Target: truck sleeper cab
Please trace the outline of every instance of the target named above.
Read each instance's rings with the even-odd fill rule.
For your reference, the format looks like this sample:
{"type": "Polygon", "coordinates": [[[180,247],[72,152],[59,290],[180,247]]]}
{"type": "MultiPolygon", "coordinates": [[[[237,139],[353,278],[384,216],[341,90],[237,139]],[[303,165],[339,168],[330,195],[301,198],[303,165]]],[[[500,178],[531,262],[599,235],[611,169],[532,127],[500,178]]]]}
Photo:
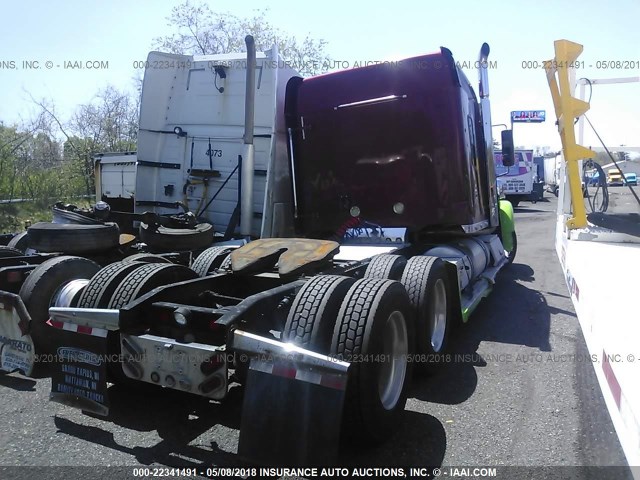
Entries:
{"type": "Polygon", "coordinates": [[[414,232],[437,230],[464,232],[481,230],[489,227],[490,207],[496,194],[493,182],[489,185],[488,178],[493,176],[493,158],[488,158],[480,108],[476,97],[463,72],[457,67],[449,50],[443,48],[437,53],[310,78],[290,80],[285,108],[287,127],[292,138],[293,162],[298,231],[310,236],[329,237],[346,221],[355,217],[388,227],[405,227],[414,232]]]}

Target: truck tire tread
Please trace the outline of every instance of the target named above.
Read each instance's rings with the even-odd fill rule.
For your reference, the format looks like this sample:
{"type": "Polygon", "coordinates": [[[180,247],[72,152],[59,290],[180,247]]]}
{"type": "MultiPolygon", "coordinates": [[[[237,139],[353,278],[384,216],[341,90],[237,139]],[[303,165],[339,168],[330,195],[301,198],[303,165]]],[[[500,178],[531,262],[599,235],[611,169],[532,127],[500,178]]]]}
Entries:
{"type": "MultiPolygon", "coordinates": [[[[379,279],[360,279],[352,285],[341,306],[332,339],[331,352],[338,359],[351,360],[359,355],[375,354],[376,343],[380,341],[374,334],[381,335],[379,315],[391,306],[399,308],[404,311],[409,341],[409,354],[413,353],[411,341],[413,337],[413,320],[411,308],[405,290],[399,282],[379,279]]],[[[348,381],[343,419],[343,432],[347,438],[368,443],[377,443],[383,441],[397,425],[398,417],[404,409],[410,375],[410,364],[408,363],[402,394],[392,411],[384,410],[377,395],[377,385],[371,385],[372,372],[376,369],[375,363],[353,361],[351,367],[348,381]]]]}
{"type": "Polygon", "coordinates": [[[141,262],[116,262],[105,267],[98,272],[91,280],[83,290],[77,302],[77,307],[82,308],[106,308],[109,299],[124,277],[134,270],[140,268],[145,264],[141,262]]]}
{"type": "Polygon", "coordinates": [[[370,262],[365,271],[364,277],[369,278],[386,279],[399,280],[402,275],[404,269],[407,262],[406,258],[400,255],[386,254],[381,254],[373,257],[370,262]]]}
{"type": "MultiPolygon", "coordinates": [[[[416,316],[416,332],[417,338],[416,347],[418,354],[425,354],[435,358],[435,354],[442,354],[447,348],[447,343],[449,332],[451,328],[451,320],[450,303],[447,298],[447,316],[443,344],[439,352],[434,351],[431,344],[431,334],[429,330],[430,322],[428,318],[430,305],[431,286],[441,277],[445,283],[447,297],[450,292],[443,261],[440,257],[422,256],[417,256],[409,259],[401,280],[407,291],[416,316]]],[[[435,362],[428,364],[421,364],[422,370],[430,370],[435,362]]]]}
{"type": "Polygon", "coordinates": [[[233,249],[230,247],[219,246],[217,247],[211,247],[202,252],[194,261],[191,267],[200,277],[204,277],[214,270],[220,267],[220,265],[224,262],[226,258],[233,249]]]}
{"type": "Polygon", "coordinates": [[[334,275],[319,275],[311,279],[304,285],[296,296],[288,315],[283,332],[283,336],[285,340],[291,341],[304,348],[321,353],[327,353],[330,346],[331,336],[339,309],[347,291],[355,281],[352,277],[334,275]]]}
{"type": "Polygon", "coordinates": [[[197,274],[190,269],[181,265],[169,264],[159,264],[145,264],[135,269],[122,279],[116,288],[109,300],[107,308],[113,309],[120,308],[133,300],[157,287],[171,283],[197,278],[197,274]]]}

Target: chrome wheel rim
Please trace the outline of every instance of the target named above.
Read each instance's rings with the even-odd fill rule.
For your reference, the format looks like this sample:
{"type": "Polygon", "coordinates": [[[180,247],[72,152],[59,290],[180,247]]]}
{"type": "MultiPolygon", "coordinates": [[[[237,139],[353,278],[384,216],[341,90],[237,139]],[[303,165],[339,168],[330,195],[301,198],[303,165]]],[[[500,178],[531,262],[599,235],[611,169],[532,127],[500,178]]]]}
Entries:
{"type": "Polygon", "coordinates": [[[378,387],[378,391],[381,403],[386,410],[390,410],[394,408],[399,400],[404,386],[407,368],[408,342],[408,334],[404,315],[399,311],[394,311],[390,315],[386,322],[383,340],[383,355],[379,372],[378,387]]]}
{"type": "Polygon", "coordinates": [[[447,305],[446,290],[444,282],[442,279],[438,279],[435,284],[433,290],[433,295],[432,308],[430,322],[430,328],[431,336],[430,341],[433,351],[437,353],[442,349],[446,332],[447,314],[447,305]]]}
{"type": "Polygon", "coordinates": [[[80,291],[89,283],[90,279],[75,279],[77,280],[72,280],[66,283],[55,292],[50,302],[50,306],[55,307],[70,307],[73,300],[80,291]]]}

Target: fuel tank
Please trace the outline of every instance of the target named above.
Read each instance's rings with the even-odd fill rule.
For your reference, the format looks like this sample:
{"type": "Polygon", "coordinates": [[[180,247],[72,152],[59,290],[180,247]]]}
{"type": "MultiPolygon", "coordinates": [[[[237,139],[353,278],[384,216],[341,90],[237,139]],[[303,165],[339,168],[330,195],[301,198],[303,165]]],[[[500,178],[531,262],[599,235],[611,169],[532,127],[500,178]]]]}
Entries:
{"type": "Polygon", "coordinates": [[[404,227],[414,230],[460,229],[468,232],[481,229],[489,215],[486,179],[486,155],[479,106],[473,89],[447,49],[443,48],[438,53],[337,72],[290,83],[287,88],[286,118],[289,131],[297,201],[298,231],[311,236],[331,235],[353,217],[387,227],[404,227]]]}

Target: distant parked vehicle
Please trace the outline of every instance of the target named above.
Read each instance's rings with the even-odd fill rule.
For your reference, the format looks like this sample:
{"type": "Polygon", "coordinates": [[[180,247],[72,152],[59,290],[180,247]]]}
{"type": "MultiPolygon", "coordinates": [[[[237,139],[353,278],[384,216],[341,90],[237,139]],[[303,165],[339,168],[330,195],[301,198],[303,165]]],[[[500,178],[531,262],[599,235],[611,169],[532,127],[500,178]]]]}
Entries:
{"type": "Polygon", "coordinates": [[[607,173],[607,184],[610,186],[621,186],[624,184],[622,174],[620,170],[616,168],[612,169],[609,169],[607,173]]]}
{"type": "Polygon", "coordinates": [[[624,176],[627,184],[629,185],[636,186],[638,185],[636,173],[625,173],[624,176]]]}

